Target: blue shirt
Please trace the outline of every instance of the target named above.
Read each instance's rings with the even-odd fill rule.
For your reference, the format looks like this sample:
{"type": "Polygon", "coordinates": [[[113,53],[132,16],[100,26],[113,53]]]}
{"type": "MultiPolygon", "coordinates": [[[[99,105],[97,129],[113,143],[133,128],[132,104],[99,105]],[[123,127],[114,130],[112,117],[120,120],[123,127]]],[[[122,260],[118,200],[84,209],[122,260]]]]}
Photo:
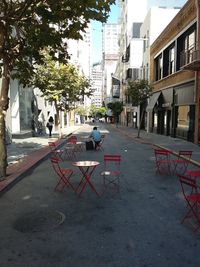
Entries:
{"type": "Polygon", "coordinates": [[[99,131],[97,130],[93,130],[91,133],[90,137],[92,137],[94,141],[98,141],[97,142],[101,140],[101,135],[99,131]]]}

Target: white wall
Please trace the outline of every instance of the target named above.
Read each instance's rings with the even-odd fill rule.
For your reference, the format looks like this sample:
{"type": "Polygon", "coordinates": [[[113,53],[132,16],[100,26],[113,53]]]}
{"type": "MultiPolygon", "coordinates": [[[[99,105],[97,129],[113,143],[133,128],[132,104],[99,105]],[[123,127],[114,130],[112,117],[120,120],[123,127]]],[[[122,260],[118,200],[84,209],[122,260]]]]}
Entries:
{"type": "Polygon", "coordinates": [[[130,49],[130,60],[129,67],[132,68],[140,68],[142,63],[143,55],[143,41],[139,39],[133,39],[131,40],[130,49]]]}
{"type": "MultiPolygon", "coordinates": [[[[179,9],[167,8],[154,7],[150,8],[148,12],[140,29],[140,37],[145,38],[143,41],[144,45],[146,48],[144,52],[143,53],[143,66],[146,66],[145,67],[150,65],[150,47],[151,45],[161,33],[169,23],[179,11],[179,9]]],[[[144,77],[149,79],[149,70],[148,72],[148,77],[144,77]]]]}

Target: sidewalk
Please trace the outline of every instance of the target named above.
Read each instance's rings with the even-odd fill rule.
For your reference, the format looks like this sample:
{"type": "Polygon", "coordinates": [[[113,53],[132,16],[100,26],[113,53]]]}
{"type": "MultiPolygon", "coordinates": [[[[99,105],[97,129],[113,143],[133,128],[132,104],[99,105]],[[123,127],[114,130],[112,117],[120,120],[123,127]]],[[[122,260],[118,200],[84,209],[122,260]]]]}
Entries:
{"type": "MultiPolygon", "coordinates": [[[[145,144],[149,144],[154,145],[154,146],[171,150],[175,152],[177,152],[180,150],[191,150],[193,151],[192,160],[194,164],[195,165],[199,167],[200,167],[200,146],[197,145],[193,143],[185,141],[185,140],[177,138],[173,138],[169,136],[154,134],[156,133],[147,133],[146,131],[142,131],[141,130],[140,135],[139,139],[137,136],[138,132],[137,129],[132,128],[123,126],[119,126],[115,129],[119,131],[121,131],[120,132],[130,138],[133,138],[134,141],[137,142],[145,144]]],[[[117,127],[115,126],[113,125],[113,127],[117,127]]]]}
{"type": "Polygon", "coordinates": [[[63,129],[63,138],[59,139],[59,133],[54,133],[50,139],[48,135],[35,137],[25,137],[13,139],[11,144],[7,145],[8,164],[7,173],[8,177],[4,180],[0,182],[0,193],[8,189],[18,181],[23,178],[28,171],[34,166],[35,166],[45,158],[50,152],[48,145],[48,142],[51,140],[57,141],[57,147],[61,146],[66,140],[65,137],[71,134],[81,127],[83,125],[73,126],[63,129]]]}

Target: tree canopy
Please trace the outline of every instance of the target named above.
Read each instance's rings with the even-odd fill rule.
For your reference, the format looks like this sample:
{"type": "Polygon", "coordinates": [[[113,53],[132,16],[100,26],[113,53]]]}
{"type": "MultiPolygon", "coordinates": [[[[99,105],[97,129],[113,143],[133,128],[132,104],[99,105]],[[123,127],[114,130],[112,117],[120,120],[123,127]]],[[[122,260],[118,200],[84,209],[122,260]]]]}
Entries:
{"type": "Polygon", "coordinates": [[[114,101],[116,102],[109,102],[107,105],[107,106],[112,112],[114,117],[118,118],[118,117],[121,113],[123,110],[123,102],[119,101],[114,101]]]}
{"type": "Polygon", "coordinates": [[[148,97],[149,97],[152,91],[152,87],[149,83],[148,80],[143,79],[139,80],[129,81],[126,94],[131,97],[132,103],[135,106],[143,105],[141,114],[140,115],[140,119],[139,124],[137,137],[139,138],[140,136],[140,131],[143,119],[144,119],[145,111],[148,97]]]}
{"type": "Polygon", "coordinates": [[[5,142],[5,115],[9,105],[8,93],[9,89],[11,74],[15,75],[22,84],[28,85],[33,75],[35,66],[42,64],[44,61],[44,56],[39,52],[48,46],[49,53],[55,61],[64,62],[68,60],[69,56],[67,52],[67,46],[66,39],[82,39],[83,34],[88,25],[91,20],[96,20],[100,22],[106,22],[109,15],[111,5],[115,3],[115,0],[83,0],[31,0],[0,0],[0,68],[0,74],[2,78],[0,92],[0,175],[6,177],[7,158],[7,154],[5,142]]]}
{"type": "Polygon", "coordinates": [[[75,107],[74,103],[78,101],[78,102],[83,100],[84,95],[90,96],[91,92],[89,80],[84,76],[79,74],[77,68],[73,65],[69,63],[65,64],[61,63],[59,64],[51,58],[48,54],[44,53],[45,55],[44,64],[37,66],[36,70],[33,77],[32,84],[41,90],[46,100],[50,101],[55,103],[58,109],[67,111],[75,107]]]}
{"type": "Polygon", "coordinates": [[[68,57],[66,39],[82,39],[85,30],[91,20],[96,20],[102,22],[106,22],[110,9],[110,5],[115,3],[115,0],[102,1],[90,0],[61,0],[57,1],[53,0],[17,0],[13,1],[9,0],[2,0],[0,4],[0,58],[3,64],[7,62],[9,65],[10,72],[13,68],[19,73],[18,77],[25,85],[32,74],[35,63],[39,63],[44,59],[40,51],[43,47],[49,47],[50,55],[58,60],[67,60],[68,57]]]}
{"type": "Polygon", "coordinates": [[[145,101],[146,101],[150,94],[152,90],[152,86],[149,84],[148,80],[142,79],[143,80],[139,80],[129,81],[126,94],[131,97],[132,103],[134,106],[138,106],[139,105],[145,101]]]}

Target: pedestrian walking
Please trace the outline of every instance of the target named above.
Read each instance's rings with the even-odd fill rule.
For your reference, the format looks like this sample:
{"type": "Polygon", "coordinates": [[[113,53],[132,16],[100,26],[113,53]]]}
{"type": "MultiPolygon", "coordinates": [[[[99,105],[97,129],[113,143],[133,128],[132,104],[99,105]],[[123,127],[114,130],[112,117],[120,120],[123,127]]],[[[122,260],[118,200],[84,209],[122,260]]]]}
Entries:
{"type": "Polygon", "coordinates": [[[46,126],[47,126],[47,127],[49,131],[49,137],[53,136],[52,135],[52,131],[54,122],[54,120],[52,116],[50,116],[46,126]]]}

